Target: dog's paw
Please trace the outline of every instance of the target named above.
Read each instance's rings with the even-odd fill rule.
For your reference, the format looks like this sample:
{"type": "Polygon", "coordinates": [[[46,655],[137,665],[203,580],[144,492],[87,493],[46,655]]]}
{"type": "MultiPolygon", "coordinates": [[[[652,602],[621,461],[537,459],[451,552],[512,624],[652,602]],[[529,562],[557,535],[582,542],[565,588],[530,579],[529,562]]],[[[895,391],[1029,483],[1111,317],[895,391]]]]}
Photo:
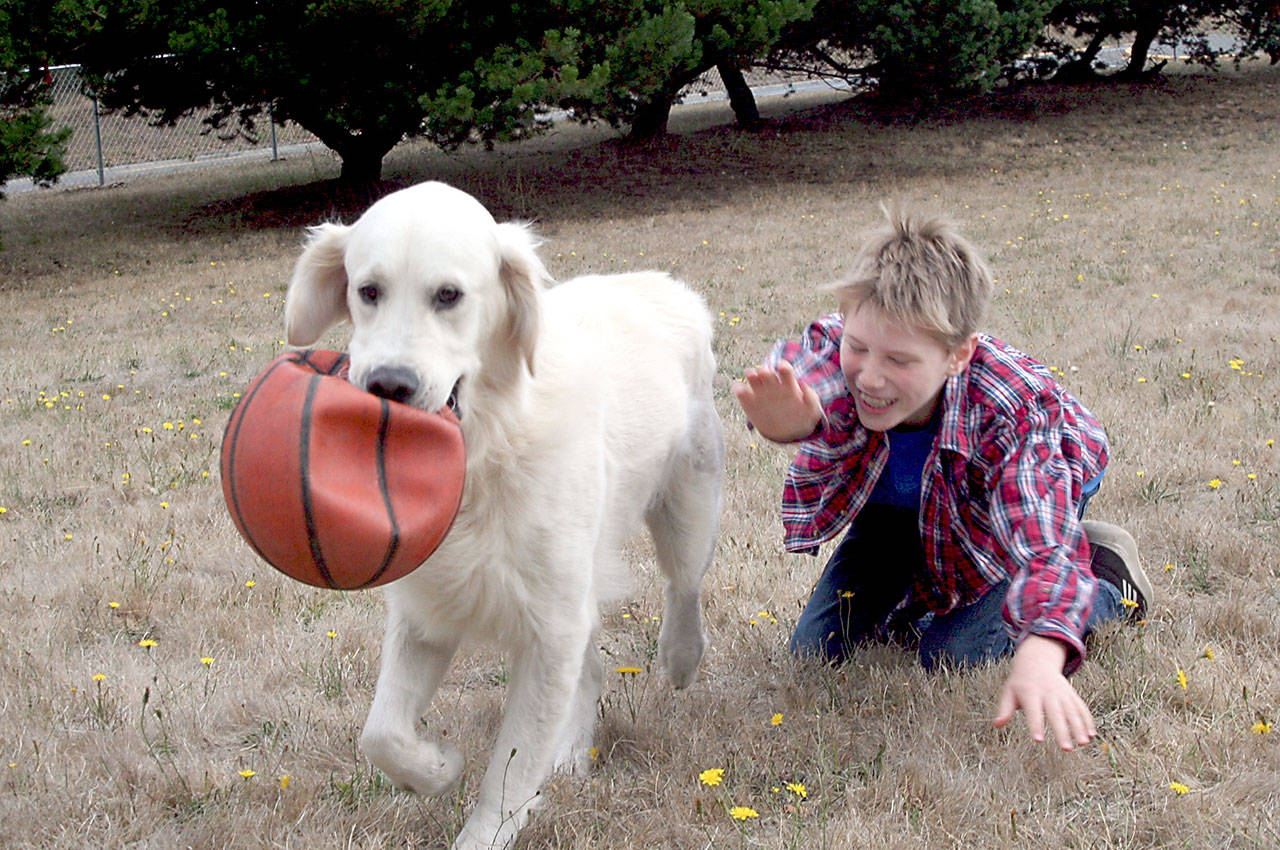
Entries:
{"type": "Polygon", "coordinates": [[[385,773],[396,787],[426,796],[438,795],[453,788],[460,778],[463,766],[463,755],[454,747],[421,740],[415,737],[406,740],[395,736],[378,737],[367,734],[361,738],[361,748],[373,764],[385,773]]]}
{"type": "Polygon", "coordinates": [[[696,679],[699,666],[708,643],[706,636],[701,630],[684,634],[668,632],[666,621],[660,634],[657,661],[675,688],[680,689],[690,686],[696,679]]]}
{"type": "Polygon", "coordinates": [[[535,805],[528,805],[509,811],[500,817],[487,816],[479,811],[474,812],[452,844],[451,850],[507,850],[514,845],[518,833],[528,820],[535,805]]]}
{"type": "Polygon", "coordinates": [[[554,771],[558,773],[581,776],[586,774],[589,770],[591,762],[591,752],[592,748],[590,740],[579,741],[562,743],[556,755],[554,765],[554,771]]]}

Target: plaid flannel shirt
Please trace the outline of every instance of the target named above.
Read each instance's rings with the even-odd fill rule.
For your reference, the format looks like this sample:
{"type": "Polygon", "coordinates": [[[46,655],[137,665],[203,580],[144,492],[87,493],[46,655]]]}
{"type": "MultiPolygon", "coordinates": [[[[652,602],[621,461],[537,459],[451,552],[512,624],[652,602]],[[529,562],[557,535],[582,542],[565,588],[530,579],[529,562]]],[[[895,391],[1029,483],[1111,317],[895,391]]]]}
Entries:
{"type": "MultiPolygon", "coordinates": [[[[920,530],[927,565],[903,606],[909,611],[943,613],[977,600],[989,587],[1011,578],[1003,615],[1015,645],[1032,633],[1063,640],[1072,650],[1066,670],[1074,670],[1084,655],[1082,635],[1095,591],[1087,543],[1075,511],[1085,483],[1100,474],[1108,462],[1107,439],[1096,418],[1055,381],[1046,367],[993,337],[981,335],[974,357],[966,371],[948,379],[943,389],[940,431],[926,463],[921,495],[920,530]]],[[[887,463],[889,451],[885,433],[867,430],[859,421],[838,360],[844,317],[834,313],[813,323],[799,341],[780,341],[771,353],[770,366],[785,358],[794,367],[799,379],[819,393],[826,419],[799,447],[785,480],[782,513],[787,550],[816,554],[819,544],[838,535],[865,505],[887,463]]]]}

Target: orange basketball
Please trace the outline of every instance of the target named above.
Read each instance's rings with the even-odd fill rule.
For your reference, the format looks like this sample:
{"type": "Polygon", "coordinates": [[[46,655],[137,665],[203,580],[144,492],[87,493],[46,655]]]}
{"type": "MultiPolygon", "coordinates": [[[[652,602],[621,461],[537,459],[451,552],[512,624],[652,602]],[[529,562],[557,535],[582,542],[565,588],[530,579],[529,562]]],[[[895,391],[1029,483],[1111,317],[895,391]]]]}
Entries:
{"type": "Polygon", "coordinates": [[[338,352],[313,350],[283,354],[253,379],[228,421],[222,442],[221,469],[224,496],[235,525],[248,543],[265,561],[291,577],[315,586],[342,589],[367,588],[395,580],[412,571],[434,551],[447,534],[460,505],[465,475],[465,450],[458,421],[447,408],[435,414],[367,393],[346,381],[347,356],[338,352]]]}

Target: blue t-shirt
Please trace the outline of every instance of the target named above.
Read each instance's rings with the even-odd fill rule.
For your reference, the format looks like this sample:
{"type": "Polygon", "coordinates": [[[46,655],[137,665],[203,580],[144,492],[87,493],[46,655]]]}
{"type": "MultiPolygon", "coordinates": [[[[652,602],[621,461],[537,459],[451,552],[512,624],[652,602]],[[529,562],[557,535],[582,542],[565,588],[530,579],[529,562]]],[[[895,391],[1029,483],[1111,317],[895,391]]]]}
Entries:
{"type": "Polygon", "coordinates": [[[939,431],[940,417],[935,414],[924,426],[898,426],[885,433],[890,451],[886,469],[881,475],[869,497],[869,503],[919,510],[921,498],[924,467],[939,431]]]}

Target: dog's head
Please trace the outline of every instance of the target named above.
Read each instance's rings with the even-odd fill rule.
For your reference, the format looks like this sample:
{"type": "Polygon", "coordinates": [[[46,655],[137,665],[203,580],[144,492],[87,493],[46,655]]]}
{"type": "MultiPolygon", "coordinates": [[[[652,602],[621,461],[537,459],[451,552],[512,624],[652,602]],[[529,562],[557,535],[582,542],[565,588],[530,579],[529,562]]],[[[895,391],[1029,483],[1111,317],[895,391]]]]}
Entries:
{"type": "Polygon", "coordinates": [[[289,285],[285,311],[287,337],[290,345],[311,346],[329,327],[346,318],[352,322],[350,381],[365,390],[432,411],[450,404],[464,418],[469,406],[468,386],[477,381],[509,382],[532,367],[539,320],[539,293],[549,278],[535,251],[535,244],[525,225],[498,222],[469,194],[434,181],[392,193],[371,206],[353,226],[326,224],[312,228],[289,285]]]}

